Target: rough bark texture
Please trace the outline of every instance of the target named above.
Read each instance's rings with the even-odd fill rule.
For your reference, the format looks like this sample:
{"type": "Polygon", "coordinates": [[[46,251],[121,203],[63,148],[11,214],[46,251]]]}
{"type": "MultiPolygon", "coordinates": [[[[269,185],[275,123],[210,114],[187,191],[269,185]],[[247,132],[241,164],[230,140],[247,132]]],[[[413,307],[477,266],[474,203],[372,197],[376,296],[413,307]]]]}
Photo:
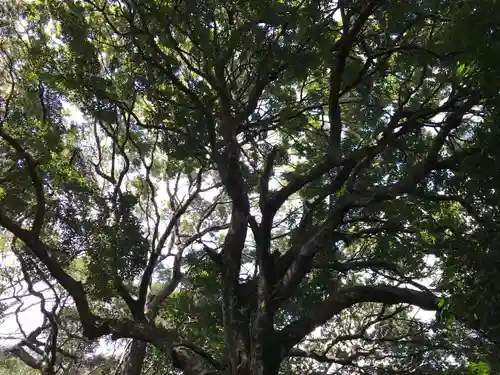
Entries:
{"type": "Polygon", "coordinates": [[[147,346],[146,342],[137,340],[133,340],[126,359],[122,373],[124,375],[140,375],[142,370],[143,365],[146,353],[147,346]]]}

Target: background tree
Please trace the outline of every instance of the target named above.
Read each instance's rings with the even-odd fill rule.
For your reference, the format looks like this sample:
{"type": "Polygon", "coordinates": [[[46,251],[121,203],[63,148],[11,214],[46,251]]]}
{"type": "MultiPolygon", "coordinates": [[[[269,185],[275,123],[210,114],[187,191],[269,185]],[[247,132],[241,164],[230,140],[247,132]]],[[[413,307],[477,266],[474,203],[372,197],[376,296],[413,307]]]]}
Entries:
{"type": "Polygon", "coordinates": [[[74,339],[69,346],[93,351],[99,338],[131,339],[124,362],[110,357],[108,365],[130,375],[158,371],[189,374],[271,375],[281,373],[465,373],[494,368],[497,333],[495,317],[478,300],[487,292],[489,304],[499,300],[490,276],[495,272],[496,168],[496,68],[485,51],[496,46],[497,23],[491,15],[496,2],[418,1],[165,1],[47,1],[8,2],[1,17],[0,176],[0,223],[4,248],[16,257],[23,281],[34,295],[37,282],[52,286],[54,299],[68,298],[69,303],[43,307],[45,346],[34,358],[45,375],[66,371],[65,335],[74,339]],[[424,320],[415,308],[437,312],[424,320]],[[473,22],[482,33],[463,35],[473,22]]]}

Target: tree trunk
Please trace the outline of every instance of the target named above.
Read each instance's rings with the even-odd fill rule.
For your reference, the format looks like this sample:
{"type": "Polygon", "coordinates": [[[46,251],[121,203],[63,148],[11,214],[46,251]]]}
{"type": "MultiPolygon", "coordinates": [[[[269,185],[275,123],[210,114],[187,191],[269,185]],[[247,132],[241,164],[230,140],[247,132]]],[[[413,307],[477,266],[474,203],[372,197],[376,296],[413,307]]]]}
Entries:
{"type": "Polygon", "coordinates": [[[147,344],[143,341],[137,340],[133,340],[123,368],[122,375],[140,375],[143,366],[146,353],[147,344]]]}

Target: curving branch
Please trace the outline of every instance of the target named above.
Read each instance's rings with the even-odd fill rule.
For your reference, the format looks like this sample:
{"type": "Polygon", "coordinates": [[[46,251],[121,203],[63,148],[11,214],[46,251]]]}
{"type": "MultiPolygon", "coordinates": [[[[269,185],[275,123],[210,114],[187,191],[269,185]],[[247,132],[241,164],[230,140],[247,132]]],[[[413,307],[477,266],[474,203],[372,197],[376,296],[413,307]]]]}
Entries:
{"type": "Polygon", "coordinates": [[[35,216],[31,230],[34,236],[38,237],[44,222],[45,216],[45,194],[43,184],[37,170],[37,163],[29,152],[28,153],[18,140],[11,136],[0,125],[0,137],[5,141],[17,152],[19,156],[25,160],[27,168],[35,190],[36,202],[36,209],[35,216]]]}
{"type": "Polygon", "coordinates": [[[180,218],[186,211],[189,207],[189,206],[198,195],[200,191],[202,179],[203,171],[201,168],[198,172],[196,179],[195,188],[183,204],[175,211],[160,238],[156,247],[152,252],[142,276],[139,291],[139,300],[142,306],[145,304],[147,292],[154,270],[157,265],[163,249],[168,238],[177,225],[180,218]]]}
{"type": "Polygon", "coordinates": [[[313,309],[305,316],[291,323],[279,332],[280,339],[283,344],[283,353],[286,353],[317,327],[323,324],[344,310],[352,306],[360,303],[373,302],[382,303],[387,305],[404,303],[414,305],[426,310],[439,310],[438,303],[438,297],[431,293],[385,285],[368,286],[362,285],[341,288],[334,294],[328,298],[320,305],[313,309]]]}

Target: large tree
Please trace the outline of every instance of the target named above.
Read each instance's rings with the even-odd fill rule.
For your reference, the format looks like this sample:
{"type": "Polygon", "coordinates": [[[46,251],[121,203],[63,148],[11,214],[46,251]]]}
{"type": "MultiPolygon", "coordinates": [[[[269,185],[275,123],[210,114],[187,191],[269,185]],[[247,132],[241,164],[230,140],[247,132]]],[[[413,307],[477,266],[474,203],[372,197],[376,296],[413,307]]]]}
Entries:
{"type": "MultiPolygon", "coordinates": [[[[496,47],[495,1],[358,1],[92,0],[6,1],[0,24],[0,223],[4,248],[15,255],[29,290],[45,300],[33,285],[50,284],[56,302],[49,307],[42,303],[45,324],[35,333],[45,335],[42,344],[30,333],[22,343],[45,348],[39,352],[21,351],[46,374],[55,374],[69,358],[62,342],[71,337],[71,349],[94,345],[99,338],[132,339],[123,372],[139,375],[146,365],[163,363],[185,374],[270,375],[298,372],[338,370],[341,374],[431,373],[461,366],[467,358],[479,361],[476,348],[495,341],[494,319],[465,308],[474,292],[472,280],[492,256],[495,204],[495,178],[489,178],[485,163],[496,158],[491,138],[497,134],[495,67],[485,52],[496,47]],[[437,320],[415,318],[415,308],[439,312],[437,320]],[[470,329],[487,336],[478,343],[470,329]]],[[[9,351],[22,359],[20,345],[9,351]]],[[[488,284],[483,292],[496,293],[488,284]]]]}

